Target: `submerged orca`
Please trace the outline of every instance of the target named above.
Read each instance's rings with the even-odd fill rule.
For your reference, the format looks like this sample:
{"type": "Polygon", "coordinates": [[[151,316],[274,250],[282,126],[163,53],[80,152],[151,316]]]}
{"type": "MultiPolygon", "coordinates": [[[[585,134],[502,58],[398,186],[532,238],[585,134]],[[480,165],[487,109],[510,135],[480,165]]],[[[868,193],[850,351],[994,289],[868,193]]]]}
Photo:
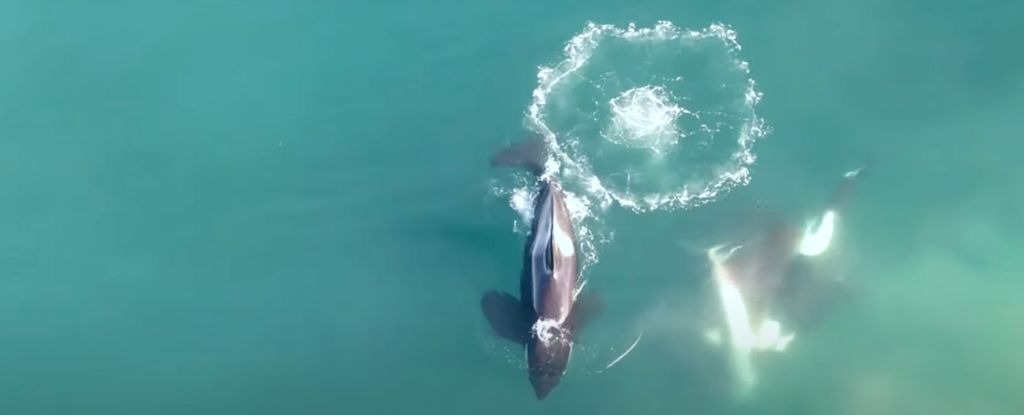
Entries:
{"type": "Polygon", "coordinates": [[[595,297],[579,296],[579,266],[576,237],[560,183],[553,178],[543,176],[544,143],[537,138],[507,148],[495,154],[491,162],[492,166],[518,166],[526,168],[538,177],[540,191],[535,200],[531,229],[526,241],[520,284],[519,300],[509,294],[493,290],[484,294],[481,300],[481,307],[492,328],[499,336],[522,345],[526,348],[529,378],[538,399],[543,400],[558,384],[567,367],[576,334],[601,308],[595,297]]]}
{"type": "Polygon", "coordinates": [[[777,222],[769,229],[734,245],[716,245],[706,252],[712,268],[712,275],[721,315],[721,324],[705,333],[710,342],[728,347],[730,363],[739,384],[739,392],[744,395],[756,384],[757,378],[753,365],[753,352],[767,350],[784,351],[795,336],[791,326],[795,323],[805,323],[816,310],[812,303],[820,303],[839,281],[808,273],[808,261],[822,254],[829,248],[834,233],[840,205],[848,196],[854,181],[861,174],[859,169],[847,173],[824,212],[802,230],[789,222],[777,222]]]}

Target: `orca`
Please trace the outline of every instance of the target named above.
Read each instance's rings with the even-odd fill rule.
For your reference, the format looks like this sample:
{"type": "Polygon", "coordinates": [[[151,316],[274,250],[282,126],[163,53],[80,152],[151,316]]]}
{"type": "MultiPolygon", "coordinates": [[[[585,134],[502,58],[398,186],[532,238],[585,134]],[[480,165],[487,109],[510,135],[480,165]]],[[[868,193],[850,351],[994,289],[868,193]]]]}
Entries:
{"type": "Polygon", "coordinates": [[[571,216],[565,201],[565,195],[558,180],[544,173],[545,143],[538,137],[500,150],[491,160],[491,166],[511,166],[524,168],[534,175],[540,188],[534,203],[531,229],[526,239],[520,282],[520,294],[518,298],[506,293],[494,290],[486,292],[481,299],[482,312],[497,335],[525,347],[529,378],[537,398],[543,401],[559,383],[566,370],[578,332],[599,313],[602,306],[595,295],[581,295],[578,253],[578,246],[571,216]]]}
{"type": "Polygon", "coordinates": [[[738,394],[746,396],[759,381],[754,365],[753,353],[763,351],[785,351],[796,336],[792,326],[798,322],[803,323],[814,317],[805,315],[814,311],[809,302],[821,302],[841,281],[812,274],[807,262],[826,253],[831,245],[836,230],[840,207],[847,198],[854,182],[861,174],[862,168],[845,174],[838,188],[822,213],[802,228],[787,221],[776,221],[766,228],[737,243],[715,245],[706,251],[720,317],[716,325],[705,332],[706,339],[713,344],[727,348],[731,368],[738,385],[738,394]]]}

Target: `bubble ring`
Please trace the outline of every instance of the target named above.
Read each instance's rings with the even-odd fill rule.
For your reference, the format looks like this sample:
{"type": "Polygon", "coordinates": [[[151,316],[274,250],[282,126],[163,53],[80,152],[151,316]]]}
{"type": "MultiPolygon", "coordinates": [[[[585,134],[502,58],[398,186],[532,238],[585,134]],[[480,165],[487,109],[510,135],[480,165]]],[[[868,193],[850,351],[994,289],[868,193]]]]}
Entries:
{"type": "MultiPolygon", "coordinates": [[[[689,208],[706,204],[734,187],[746,185],[750,179],[750,169],[756,159],[753,149],[754,142],[768,133],[768,128],[754,111],[762,96],[749,74],[748,63],[736,57],[741,48],[737,40],[736,32],[722,24],[716,23],[700,31],[682,30],[667,21],[660,21],[654,27],[637,29],[633,23],[624,29],[611,25],[588,22],[584,30],[567,42],[564,48],[565,59],[553,67],[541,66],[538,73],[538,85],[533,92],[533,99],[527,111],[527,127],[547,138],[551,157],[547,160],[545,175],[551,175],[564,170],[579,177],[590,195],[597,198],[603,209],[614,203],[637,212],[665,209],[689,208]],[[553,90],[569,76],[582,69],[602,41],[610,36],[632,42],[682,40],[717,40],[723,42],[733,65],[746,75],[747,84],[743,99],[745,104],[742,124],[738,126],[737,149],[717,170],[714,178],[696,187],[685,185],[677,192],[651,194],[639,196],[609,187],[589,169],[585,159],[573,158],[559,141],[559,137],[544,121],[543,111],[553,90]]],[[[614,115],[613,122],[627,125],[645,122],[661,128],[667,128],[671,120],[651,117],[676,117],[686,110],[665,102],[656,85],[643,88],[635,88],[620,95],[615,100],[647,100],[647,104],[662,112],[655,115],[645,113],[633,116],[648,117],[637,120],[620,113],[614,115]]],[[[638,145],[651,145],[654,151],[661,147],[674,145],[675,135],[670,131],[661,135],[657,129],[646,130],[641,127],[638,145]]],[[[628,141],[617,144],[632,145],[628,141]]]]}

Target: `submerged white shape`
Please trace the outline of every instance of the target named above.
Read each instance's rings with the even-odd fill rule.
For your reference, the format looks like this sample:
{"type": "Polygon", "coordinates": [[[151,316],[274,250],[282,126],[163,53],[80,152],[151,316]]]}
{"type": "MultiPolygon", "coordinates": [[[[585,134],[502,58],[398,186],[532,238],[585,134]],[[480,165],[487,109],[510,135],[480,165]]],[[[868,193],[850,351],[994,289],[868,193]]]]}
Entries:
{"type": "Polygon", "coordinates": [[[770,318],[766,318],[761,325],[758,334],[758,350],[769,350],[779,352],[783,352],[796,335],[792,333],[783,334],[783,329],[780,322],[770,318]]]}
{"type": "Polygon", "coordinates": [[[642,331],[631,345],[629,348],[605,367],[604,370],[610,369],[613,366],[619,362],[634,350],[637,345],[641,339],[643,335],[642,331]]]}
{"type": "Polygon", "coordinates": [[[816,256],[821,254],[827,250],[833,237],[835,226],[836,214],[834,210],[827,210],[817,223],[812,223],[807,226],[799,246],[798,251],[801,255],[808,256],[816,256]]]}
{"type": "Polygon", "coordinates": [[[589,280],[583,280],[580,284],[573,292],[573,301],[575,302],[585,287],[588,281],[589,280]]]}
{"type": "Polygon", "coordinates": [[[780,337],[774,346],[774,351],[780,352],[784,352],[795,337],[795,333],[791,333],[784,336],[780,337]]]}
{"type": "Polygon", "coordinates": [[[771,319],[766,319],[761,323],[757,336],[757,349],[762,350],[774,347],[775,343],[780,339],[781,333],[781,326],[778,321],[771,319]]]}
{"type": "Polygon", "coordinates": [[[704,334],[705,340],[709,343],[716,346],[720,346],[722,343],[722,334],[720,329],[714,328],[705,331],[704,334]]]}
{"type": "Polygon", "coordinates": [[[729,338],[729,347],[731,364],[740,385],[740,390],[745,393],[754,386],[757,380],[751,358],[751,352],[754,347],[754,334],[751,328],[749,313],[745,302],[739,289],[724,264],[725,260],[740,247],[735,247],[726,254],[720,254],[721,245],[708,250],[708,256],[712,263],[714,280],[717,288],[729,338]]]}
{"type": "Polygon", "coordinates": [[[721,249],[723,249],[725,245],[716,245],[708,250],[707,255],[712,261],[715,266],[723,265],[723,263],[729,259],[735,252],[743,247],[742,245],[737,245],[730,248],[728,252],[724,253],[720,253],[721,249]]]}
{"type": "Polygon", "coordinates": [[[722,253],[723,246],[719,245],[708,250],[707,255],[712,264],[714,281],[717,288],[726,330],[728,336],[725,340],[720,329],[712,329],[705,332],[705,337],[711,344],[718,345],[727,342],[732,368],[739,385],[739,393],[744,394],[749,393],[756,384],[758,379],[752,360],[753,351],[784,351],[795,336],[791,334],[783,334],[782,323],[766,316],[756,325],[756,329],[741,290],[726,264],[731,255],[743,246],[732,247],[727,253],[722,253]]]}

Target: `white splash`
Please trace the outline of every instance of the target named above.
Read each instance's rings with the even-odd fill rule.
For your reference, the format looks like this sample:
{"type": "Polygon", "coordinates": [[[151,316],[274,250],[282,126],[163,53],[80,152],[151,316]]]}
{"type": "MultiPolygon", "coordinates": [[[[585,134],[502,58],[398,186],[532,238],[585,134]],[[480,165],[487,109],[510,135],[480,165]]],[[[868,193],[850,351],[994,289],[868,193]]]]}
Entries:
{"type": "Polygon", "coordinates": [[[536,196],[535,191],[528,187],[520,187],[513,190],[509,200],[510,206],[517,212],[524,223],[530,223],[533,218],[533,202],[536,196]]]}
{"type": "MultiPolygon", "coordinates": [[[[561,170],[563,176],[574,176],[585,188],[589,196],[605,206],[613,202],[637,212],[653,210],[695,207],[712,201],[724,191],[749,183],[749,168],[755,161],[753,143],[767,133],[767,128],[754,111],[762,96],[749,76],[749,64],[736,56],[741,49],[736,32],[723,24],[713,24],[702,30],[684,30],[667,21],[659,21],[654,27],[638,28],[633,23],[624,29],[613,25],[588,22],[583,30],[566,43],[564,49],[565,59],[553,66],[541,66],[538,72],[538,85],[533,92],[533,100],[527,112],[528,127],[547,138],[554,162],[545,164],[548,171],[561,170]],[[587,156],[573,149],[576,139],[567,135],[567,131],[555,130],[548,123],[546,111],[554,94],[568,94],[563,89],[572,87],[597,50],[611,40],[641,47],[654,44],[668,45],[684,51],[698,41],[720,42],[731,60],[729,69],[748,76],[741,98],[742,106],[739,113],[727,115],[738,122],[735,150],[719,167],[711,179],[702,179],[697,183],[684,182],[673,192],[639,195],[612,186],[593,172],[587,156]]],[[[610,115],[609,125],[603,135],[609,140],[622,145],[648,148],[657,155],[672,149],[686,133],[678,129],[678,119],[685,114],[700,118],[701,113],[688,110],[669,90],[659,85],[647,85],[626,89],[609,101],[610,115]]],[[[682,83],[685,74],[675,74],[665,80],[682,83]]],[[[719,131],[710,129],[705,123],[703,131],[719,131]]]]}
{"type": "Polygon", "coordinates": [[[612,112],[611,125],[604,136],[616,144],[649,149],[657,154],[675,145],[680,137],[676,124],[679,115],[691,113],[675,103],[669,92],[662,87],[649,85],[628,90],[610,100],[609,105],[612,112]]]}
{"type": "Polygon", "coordinates": [[[532,328],[533,333],[543,344],[548,345],[553,343],[551,342],[569,342],[570,338],[566,330],[562,325],[562,322],[552,319],[539,318],[534,324],[532,328]]]}
{"type": "MultiPolygon", "coordinates": [[[[720,23],[698,30],[682,29],[665,20],[650,27],[624,27],[590,22],[564,45],[562,60],[538,68],[536,88],[526,114],[526,128],[543,137],[549,149],[542,177],[562,182],[577,242],[575,250],[580,262],[580,277],[584,284],[587,269],[598,262],[598,246],[610,242],[615,233],[603,226],[603,213],[615,204],[635,212],[691,208],[713,201],[730,189],[750,182],[750,166],[755,163],[754,143],[769,131],[754,110],[762,96],[750,74],[749,64],[740,58],[737,32],[720,23]],[[642,147],[650,150],[651,157],[674,161],[666,166],[679,166],[672,155],[689,155],[681,149],[700,149],[701,142],[688,139],[694,134],[725,146],[699,170],[689,170],[675,178],[639,174],[640,180],[662,180],[667,190],[642,188],[634,177],[633,186],[619,186],[609,172],[594,172],[595,161],[613,170],[619,166],[586,145],[615,139],[625,143],[617,147],[624,151],[642,147]],[[613,78],[620,73],[621,79],[599,86],[595,95],[575,90],[578,86],[603,82],[605,73],[592,70],[605,63],[613,78]],[[711,59],[720,67],[706,75],[686,71],[703,66],[677,66],[679,56],[691,63],[711,59]],[[595,106],[584,113],[573,113],[567,124],[548,119],[554,110],[578,111],[583,104],[595,106]],[[722,79],[728,92],[717,93],[711,101],[692,94],[703,89],[721,91],[714,79],[722,79]],[[638,67],[627,56],[645,56],[657,61],[657,66],[638,67]],[[573,128],[571,119],[587,124],[586,128],[573,128]],[[625,51],[626,55],[616,55],[614,51],[625,51]]],[[[526,232],[533,215],[533,201],[537,194],[536,178],[522,172],[511,187],[495,188],[495,193],[508,198],[510,206],[520,215],[513,231],[526,232]]]]}

